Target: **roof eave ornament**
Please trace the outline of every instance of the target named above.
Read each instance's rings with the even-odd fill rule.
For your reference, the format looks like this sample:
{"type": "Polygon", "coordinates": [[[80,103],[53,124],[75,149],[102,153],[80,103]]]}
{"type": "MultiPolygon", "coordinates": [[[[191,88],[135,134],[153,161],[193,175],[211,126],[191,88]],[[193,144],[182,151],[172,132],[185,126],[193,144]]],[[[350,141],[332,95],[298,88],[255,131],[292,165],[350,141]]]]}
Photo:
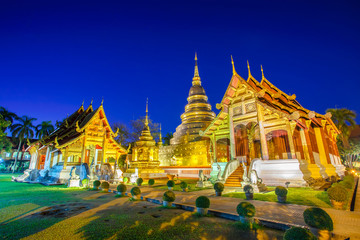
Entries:
{"type": "Polygon", "coordinates": [[[249,62],[247,59],[248,74],[248,79],[253,78],[251,74],[249,62]]]}
{"type": "Polygon", "coordinates": [[[231,54],[231,59],[232,67],[233,75],[236,75],[237,74],[235,68],[233,58],[231,54]]]}
{"type": "Polygon", "coordinates": [[[76,121],[76,130],[79,134],[81,132],[81,128],[79,126],[79,121],[76,121]]]}

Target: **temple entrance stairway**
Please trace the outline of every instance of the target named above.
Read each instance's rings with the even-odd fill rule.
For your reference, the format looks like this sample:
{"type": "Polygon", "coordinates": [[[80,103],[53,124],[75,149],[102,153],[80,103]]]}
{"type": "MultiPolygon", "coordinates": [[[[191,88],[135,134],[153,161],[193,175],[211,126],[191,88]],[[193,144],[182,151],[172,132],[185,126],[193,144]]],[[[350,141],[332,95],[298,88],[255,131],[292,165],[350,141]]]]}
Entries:
{"type": "Polygon", "coordinates": [[[241,181],[243,181],[243,171],[244,171],[242,166],[240,165],[226,180],[224,186],[231,187],[241,187],[241,181]]]}

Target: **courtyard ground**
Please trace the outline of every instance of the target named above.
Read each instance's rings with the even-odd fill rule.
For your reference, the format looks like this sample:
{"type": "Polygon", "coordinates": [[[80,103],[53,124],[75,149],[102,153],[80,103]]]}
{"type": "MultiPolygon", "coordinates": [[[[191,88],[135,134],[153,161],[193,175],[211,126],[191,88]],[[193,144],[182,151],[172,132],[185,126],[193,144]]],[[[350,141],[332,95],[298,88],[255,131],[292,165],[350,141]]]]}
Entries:
{"type": "MultiPolygon", "coordinates": [[[[2,239],[138,239],[282,239],[283,231],[263,228],[252,231],[241,230],[237,222],[215,217],[198,217],[191,212],[178,209],[166,209],[154,204],[144,201],[129,201],[129,197],[117,198],[111,193],[104,193],[60,186],[44,186],[37,184],[31,184],[11,182],[11,174],[0,174],[0,235],[2,239]]],[[[144,192],[153,190],[155,188],[143,187],[144,192]]],[[[157,190],[160,195],[164,190],[157,190]]]]}

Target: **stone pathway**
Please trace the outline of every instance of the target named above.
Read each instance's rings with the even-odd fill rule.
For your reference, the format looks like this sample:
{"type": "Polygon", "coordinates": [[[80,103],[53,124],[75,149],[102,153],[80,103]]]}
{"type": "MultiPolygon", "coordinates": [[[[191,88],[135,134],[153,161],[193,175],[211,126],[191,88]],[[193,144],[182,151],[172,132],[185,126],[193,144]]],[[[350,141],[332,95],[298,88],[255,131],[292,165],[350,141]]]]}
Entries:
{"type": "MultiPolygon", "coordinates": [[[[256,217],[269,221],[273,221],[303,226],[307,226],[306,225],[303,219],[303,212],[308,206],[297,205],[293,204],[282,204],[274,202],[269,202],[254,200],[249,200],[256,208],[256,217]]],[[[351,240],[356,239],[360,239],[360,216],[359,205],[360,197],[358,194],[357,201],[358,212],[345,211],[328,208],[323,209],[332,217],[334,224],[334,233],[338,238],[335,239],[343,239],[351,237],[351,240]]],[[[216,197],[213,189],[207,189],[207,190],[191,192],[175,192],[176,196],[175,203],[186,204],[186,205],[195,206],[195,201],[197,197],[203,195],[208,196],[211,202],[210,209],[232,214],[236,214],[236,208],[239,203],[246,200],[227,197],[216,197]]],[[[162,196],[165,191],[148,187],[141,187],[142,195],[144,197],[150,198],[162,201],[162,196]]]]}

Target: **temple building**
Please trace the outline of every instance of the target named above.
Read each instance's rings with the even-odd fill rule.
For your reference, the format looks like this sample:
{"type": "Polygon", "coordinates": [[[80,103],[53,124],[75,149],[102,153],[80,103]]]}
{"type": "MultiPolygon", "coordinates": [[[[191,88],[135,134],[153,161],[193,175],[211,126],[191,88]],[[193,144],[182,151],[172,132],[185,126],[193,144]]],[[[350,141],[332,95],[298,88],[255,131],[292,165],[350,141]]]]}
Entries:
{"type": "MultiPolygon", "coordinates": [[[[199,135],[199,132],[206,129],[209,124],[213,121],[216,115],[212,110],[212,108],[208,101],[208,98],[202,85],[197,63],[197,56],[195,53],[195,62],[194,75],[192,79],[192,84],[187,99],[188,103],[185,107],[185,111],[181,116],[182,123],[177,127],[172,139],[170,141],[170,145],[161,147],[159,151],[159,159],[163,168],[167,173],[176,174],[183,177],[197,177],[199,169],[203,169],[208,176],[211,170],[210,166],[212,162],[210,147],[210,142],[208,138],[204,138],[199,135]],[[180,169],[179,167],[184,167],[184,169],[180,169]]],[[[226,144],[218,152],[223,152],[224,159],[227,159],[226,150],[226,144]]]]}
{"type": "Polygon", "coordinates": [[[110,167],[114,172],[114,166],[121,155],[128,154],[126,150],[113,139],[118,135],[111,128],[104,112],[103,103],[95,110],[93,110],[92,102],[87,109],[84,109],[83,105],[72,114],[66,118],[56,130],[48,136],[38,141],[31,144],[28,149],[31,154],[30,170],[49,170],[49,175],[58,179],[62,182],[69,178],[70,171],[73,166],[79,166],[85,162],[92,173],[106,165],[110,167]]]}
{"type": "MultiPolygon", "coordinates": [[[[158,159],[159,153],[159,145],[162,145],[160,140],[158,145],[157,145],[151,134],[149,126],[148,113],[148,101],[146,104],[146,114],[144,122],[144,127],[138,140],[135,145],[132,149],[132,158],[130,162],[130,166],[124,175],[125,176],[131,177],[131,175],[136,173],[137,168],[137,173],[139,177],[146,178],[158,178],[165,177],[164,171],[159,167],[160,163],[158,159]]],[[[161,140],[161,134],[160,137],[161,140]]]]}
{"type": "MultiPolygon", "coordinates": [[[[216,105],[220,112],[204,132],[199,132],[201,136],[210,138],[213,152],[213,162],[218,163],[217,144],[227,142],[230,149],[230,155],[227,168],[235,170],[234,173],[244,172],[244,166],[249,178],[251,173],[255,173],[268,185],[282,185],[286,182],[290,182],[291,186],[301,186],[306,185],[306,180],[313,178],[325,178],[336,175],[343,176],[345,168],[341,163],[336,143],[336,138],[339,132],[331,119],[331,114],[328,113],[324,115],[309,110],[301,106],[294,94],[290,96],[282,91],[265,78],[262,67],[262,78],[260,82],[251,75],[249,63],[247,81],[237,74],[232,59],[233,75],[221,103],[216,105]]],[[[230,177],[232,172],[227,172],[224,177],[228,186],[240,186],[240,181],[230,177]]]]}

